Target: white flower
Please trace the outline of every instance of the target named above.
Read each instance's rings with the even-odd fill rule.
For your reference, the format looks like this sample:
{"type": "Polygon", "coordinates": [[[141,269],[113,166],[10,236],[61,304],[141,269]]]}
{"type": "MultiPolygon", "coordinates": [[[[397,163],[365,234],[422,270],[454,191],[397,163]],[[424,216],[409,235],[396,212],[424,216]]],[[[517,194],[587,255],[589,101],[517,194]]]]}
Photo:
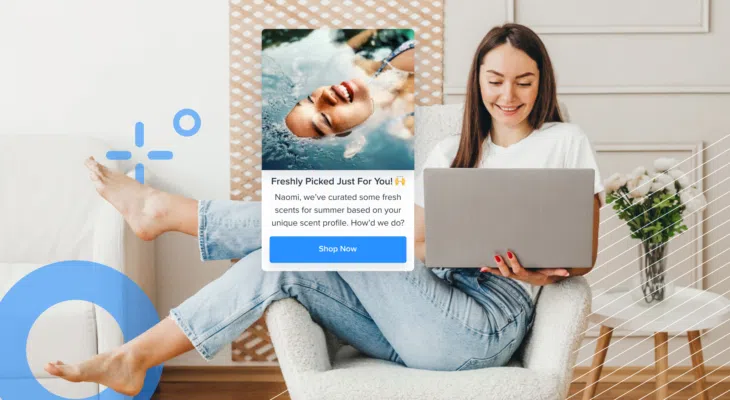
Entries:
{"type": "Polygon", "coordinates": [[[611,193],[617,190],[626,184],[627,180],[627,176],[623,174],[619,173],[615,173],[604,181],[604,187],[607,194],[611,193]]]}
{"type": "Polygon", "coordinates": [[[674,168],[666,172],[679,183],[681,189],[685,188],[691,185],[689,179],[685,173],[678,169],[674,168]]]}
{"type": "Polygon", "coordinates": [[[676,160],[673,158],[662,157],[657,159],[654,162],[654,167],[657,172],[663,172],[668,170],[673,167],[677,164],[676,160]]]}
{"type": "Polygon", "coordinates": [[[636,198],[640,198],[647,195],[651,188],[651,180],[648,175],[641,175],[637,177],[632,179],[627,182],[627,188],[629,191],[629,197],[636,198]]]}
{"type": "Polygon", "coordinates": [[[629,175],[629,179],[633,178],[637,178],[641,176],[642,175],[646,174],[646,170],[645,167],[641,166],[637,166],[629,175]]]}
{"type": "Polygon", "coordinates": [[[641,177],[645,175],[646,169],[642,166],[637,167],[631,172],[627,176],[627,181],[626,183],[629,190],[636,187],[641,179],[641,177]]]}
{"type": "Polygon", "coordinates": [[[627,189],[630,191],[638,186],[640,179],[641,181],[641,176],[628,176],[628,178],[626,184],[627,189]]]}
{"type": "Polygon", "coordinates": [[[676,194],[677,192],[676,188],[674,184],[674,179],[666,173],[658,173],[654,176],[651,188],[651,192],[658,192],[666,190],[669,194],[676,194]]]}
{"type": "Polygon", "coordinates": [[[680,200],[685,207],[687,207],[685,211],[689,214],[697,211],[701,211],[705,209],[707,205],[706,199],[702,193],[698,191],[695,187],[691,187],[684,190],[680,193],[680,200]]]}

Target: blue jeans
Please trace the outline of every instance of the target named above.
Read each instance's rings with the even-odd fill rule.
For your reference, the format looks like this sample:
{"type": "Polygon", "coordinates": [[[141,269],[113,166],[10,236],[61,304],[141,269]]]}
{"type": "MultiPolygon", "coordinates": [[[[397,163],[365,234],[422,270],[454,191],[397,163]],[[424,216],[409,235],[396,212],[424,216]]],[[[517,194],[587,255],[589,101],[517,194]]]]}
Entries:
{"type": "Polygon", "coordinates": [[[534,322],[534,306],[526,291],[513,280],[472,269],[428,268],[418,259],[412,272],[329,272],[263,271],[261,267],[260,203],[233,201],[199,201],[199,239],[202,260],[242,258],[227,271],[169,313],[203,357],[208,360],[262,316],[267,306],[276,300],[292,297],[307,308],[316,323],[367,355],[416,368],[434,370],[463,370],[506,365],[534,322]]]}

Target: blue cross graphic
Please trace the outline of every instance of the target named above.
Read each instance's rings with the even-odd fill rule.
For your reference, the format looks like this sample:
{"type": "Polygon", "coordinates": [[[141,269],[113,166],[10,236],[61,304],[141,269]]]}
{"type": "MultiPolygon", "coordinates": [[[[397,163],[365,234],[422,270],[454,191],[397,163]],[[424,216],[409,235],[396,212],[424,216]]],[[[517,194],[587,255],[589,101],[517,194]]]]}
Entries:
{"type": "MultiPolygon", "coordinates": [[[[173,157],[173,152],[164,150],[152,150],[154,151],[149,151],[147,155],[149,160],[171,160],[173,157]]],[[[110,160],[130,160],[132,156],[131,151],[107,151],[106,158],[110,160]]],[[[140,122],[135,123],[135,143],[136,147],[141,148],[144,146],[144,124],[140,122]]],[[[138,162],[135,166],[135,178],[139,183],[144,184],[144,165],[138,162]]]]}
{"type": "MultiPolygon", "coordinates": [[[[178,135],[185,137],[190,137],[196,135],[201,127],[201,119],[199,114],[194,110],[187,108],[178,111],[173,118],[173,127],[178,135]],[[181,126],[181,119],[185,117],[190,117],[193,121],[193,127],[186,129],[181,126]]],[[[170,160],[174,157],[172,151],[160,150],[148,151],[148,159],[153,160],[170,160]]],[[[110,160],[130,160],[132,156],[131,151],[107,151],[106,158],[110,160]]],[[[140,148],[144,146],[144,124],[138,121],[135,125],[135,143],[136,147],[140,148]]],[[[139,183],[144,184],[144,165],[138,162],[135,166],[135,178],[139,183]]]]}

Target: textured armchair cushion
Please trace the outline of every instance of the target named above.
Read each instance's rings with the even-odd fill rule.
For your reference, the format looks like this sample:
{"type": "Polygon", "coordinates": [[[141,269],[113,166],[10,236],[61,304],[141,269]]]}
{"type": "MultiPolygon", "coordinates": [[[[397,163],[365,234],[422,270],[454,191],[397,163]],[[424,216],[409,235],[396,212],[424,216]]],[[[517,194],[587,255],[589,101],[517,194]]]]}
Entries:
{"type": "Polygon", "coordinates": [[[416,108],[416,122],[414,139],[415,161],[415,171],[417,175],[420,171],[431,149],[439,142],[445,138],[452,135],[459,136],[461,131],[463,112],[463,104],[447,104],[449,105],[421,106],[416,108]]]}
{"type": "MultiPolygon", "coordinates": [[[[571,364],[561,364],[562,360],[574,359],[573,352],[581,339],[577,329],[585,320],[585,314],[575,312],[573,307],[557,313],[552,321],[543,320],[537,336],[533,333],[529,350],[536,357],[558,354],[553,365],[532,361],[536,369],[518,367],[521,363],[514,361],[505,367],[449,372],[423,370],[408,368],[391,362],[369,358],[348,345],[339,347],[330,361],[326,336],[322,329],[312,321],[306,309],[293,299],[285,299],[273,303],[269,308],[266,320],[291,397],[295,400],[362,399],[384,400],[389,399],[513,399],[565,399],[571,375],[571,364]]],[[[566,281],[572,281],[558,297],[564,298],[567,292],[586,293],[587,282],[581,276],[566,281]]],[[[577,297],[575,302],[580,310],[586,303],[577,297]]],[[[549,307],[553,296],[549,296],[544,307],[549,307]]]]}
{"type": "Polygon", "coordinates": [[[391,362],[369,358],[349,346],[343,346],[313,321],[305,308],[293,299],[280,300],[270,306],[266,316],[267,325],[292,399],[406,399],[417,398],[440,399],[564,399],[568,393],[576,351],[582,340],[590,307],[591,294],[587,281],[582,277],[574,277],[544,288],[538,303],[535,324],[514,359],[505,367],[449,372],[431,371],[408,368],[391,362]]]}

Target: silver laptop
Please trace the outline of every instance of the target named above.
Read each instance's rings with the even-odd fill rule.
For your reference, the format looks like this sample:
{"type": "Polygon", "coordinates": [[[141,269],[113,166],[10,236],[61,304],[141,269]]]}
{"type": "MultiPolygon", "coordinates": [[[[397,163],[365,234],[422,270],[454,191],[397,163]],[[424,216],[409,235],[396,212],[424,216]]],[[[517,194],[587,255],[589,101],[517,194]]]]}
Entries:
{"type": "Polygon", "coordinates": [[[453,168],[437,169],[427,168],[424,172],[426,243],[426,263],[429,267],[474,268],[485,265],[495,267],[494,255],[498,253],[505,257],[507,248],[512,250],[524,268],[563,268],[590,267],[592,262],[594,169],[541,168],[533,169],[505,169],[453,168]]]}

